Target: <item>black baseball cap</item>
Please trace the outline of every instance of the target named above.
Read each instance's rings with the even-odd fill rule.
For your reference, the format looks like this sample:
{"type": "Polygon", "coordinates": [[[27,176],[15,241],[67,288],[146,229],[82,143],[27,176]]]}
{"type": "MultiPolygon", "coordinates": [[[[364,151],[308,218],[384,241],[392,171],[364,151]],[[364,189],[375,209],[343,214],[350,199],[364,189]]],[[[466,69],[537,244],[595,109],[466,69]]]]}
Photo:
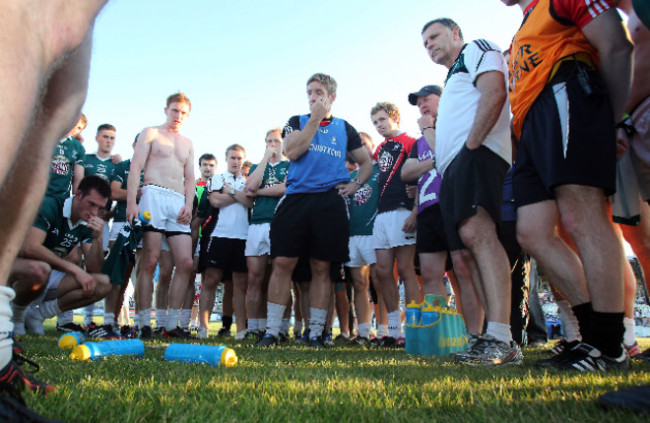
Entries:
{"type": "Polygon", "coordinates": [[[422,87],[419,91],[414,93],[409,93],[408,100],[411,105],[417,105],[417,101],[418,97],[424,97],[431,94],[435,94],[440,96],[442,92],[442,87],[435,85],[429,85],[422,87]]]}

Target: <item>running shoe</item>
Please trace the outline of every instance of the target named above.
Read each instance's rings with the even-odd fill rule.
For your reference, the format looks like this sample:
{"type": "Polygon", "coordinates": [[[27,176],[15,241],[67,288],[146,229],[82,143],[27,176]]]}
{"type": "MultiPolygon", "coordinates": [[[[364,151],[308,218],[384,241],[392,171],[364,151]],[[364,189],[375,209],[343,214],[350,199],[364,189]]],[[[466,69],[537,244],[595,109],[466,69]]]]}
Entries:
{"type": "Polygon", "coordinates": [[[196,337],[198,339],[207,339],[209,335],[208,330],[207,328],[203,327],[199,327],[196,337]]]}
{"type": "Polygon", "coordinates": [[[231,336],[231,332],[230,328],[228,328],[222,327],[217,334],[217,337],[229,337],[231,336]]]}
{"type": "Polygon", "coordinates": [[[148,339],[152,338],[152,330],[151,326],[144,326],[140,329],[139,338],[142,339],[148,339]]]}
{"type": "Polygon", "coordinates": [[[0,392],[13,396],[15,398],[21,398],[20,393],[23,389],[27,389],[33,392],[39,393],[46,395],[56,389],[53,385],[36,379],[20,367],[21,362],[34,366],[37,372],[39,365],[21,356],[15,356],[0,372],[0,392]]]}
{"type": "Polygon", "coordinates": [[[80,332],[85,333],[88,329],[84,327],[83,326],[73,322],[70,322],[65,324],[61,324],[57,323],[56,325],[56,329],[61,332],[80,332]]]}
{"type": "Polygon", "coordinates": [[[164,326],[157,326],[156,328],[152,330],[153,337],[154,336],[159,336],[164,337],[163,334],[165,330],[164,326]]]}
{"type": "Polygon", "coordinates": [[[108,340],[123,339],[125,338],[122,335],[115,332],[112,325],[97,325],[91,322],[88,328],[87,333],[88,338],[99,338],[108,340]]]}
{"type": "Polygon", "coordinates": [[[635,339],[635,342],[630,346],[623,344],[624,347],[628,355],[631,359],[642,360],[642,353],[640,349],[637,341],[635,339]]]}
{"type": "Polygon", "coordinates": [[[309,339],[309,341],[308,346],[315,349],[322,349],[326,348],[327,344],[324,343],[323,336],[319,336],[317,337],[313,337],[309,339]]]}
{"type": "Polygon", "coordinates": [[[278,345],[278,339],[274,336],[268,333],[264,335],[264,336],[260,341],[255,344],[256,347],[260,347],[264,348],[269,347],[273,347],[278,345]]]}
{"type": "Polygon", "coordinates": [[[629,369],[630,365],[630,361],[624,348],[620,357],[614,358],[608,357],[603,355],[600,350],[586,343],[582,342],[576,346],[557,355],[549,359],[543,360],[537,363],[536,366],[542,368],[552,368],[560,370],[576,370],[582,372],[605,371],[619,369],[629,369]]]}
{"type": "Polygon", "coordinates": [[[570,350],[577,346],[581,341],[576,340],[569,342],[564,338],[562,338],[554,347],[550,348],[547,352],[553,355],[557,355],[562,353],[562,352],[570,350]]]}
{"type": "Polygon", "coordinates": [[[456,362],[471,365],[481,366],[516,365],[520,365],[523,361],[523,355],[518,345],[513,342],[507,343],[498,340],[489,335],[483,335],[474,345],[471,349],[455,353],[454,358],[456,362]]]}
{"type": "Polygon", "coordinates": [[[360,336],[356,336],[349,341],[351,345],[356,346],[364,347],[366,348],[371,346],[371,339],[367,337],[360,336]]]}
{"type": "Polygon", "coordinates": [[[171,338],[190,339],[194,339],[194,338],[191,334],[184,332],[181,328],[177,326],[176,328],[170,331],[164,330],[162,334],[163,339],[164,338],[171,338]]]}
{"type": "Polygon", "coordinates": [[[296,338],[295,341],[297,343],[301,344],[305,344],[309,343],[310,335],[310,329],[308,328],[306,328],[303,333],[302,336],[296,338]]]}
{"type": "Polygon", "coordinates": [[[322,335],[322,341],[325,346],[330,347],[334,346],[335,345],[333,340],[331,332],[327,331],[324,331],[322,335]]]}

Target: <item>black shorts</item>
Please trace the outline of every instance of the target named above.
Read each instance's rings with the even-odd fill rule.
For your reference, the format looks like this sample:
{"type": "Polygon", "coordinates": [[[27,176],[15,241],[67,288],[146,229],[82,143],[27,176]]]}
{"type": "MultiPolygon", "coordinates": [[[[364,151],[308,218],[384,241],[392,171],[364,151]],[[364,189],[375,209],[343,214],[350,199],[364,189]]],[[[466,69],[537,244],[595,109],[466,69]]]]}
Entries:
{"type": "MultiPolygon", "coordinates": [[[[310,282],[312,278],[310,259],[305,256],[299,258],[298,262],[292,274],[292,280],[297,283],[310,282]]],[[[332,282],[337,283],[345,280],[345,275],[343,271],[342,263],[338,262],[332,262],[330,265],[330,278],[332,282]]]]}
{"type": "Polygon", "coordinates": [[[515,165],[513,171],[513,188],[516,208],[555,198],[554,188],[561,185],[572,184],[602,188],[607,196],[615,193],[616,168],[616,138],[614,117],[609,98],[597,72],[586,65],[572,62],[563,63],[557,75],[540,94],[529,110],[524,121],[515,165]],[[583,88],[586,83],[589,88],[583,88]]]}
{"type": "Polygon", "coordinates": [[[501,220],[501,206],[504,180],[510,165],[498,155],[484,145],[472,151],[464,145],[460,151],[447,168],[443,176],[440,193],[440,203],[447,240],[450,251],[454,251],[465,248],[458,233],[458,224],[476,214],[479,204],[486,210],[498,226],[501,220]]]}
{"type": "Polygon", "coordinates": [[[449,250],[443,222],[442,213],[438,202],[420,212],[417,216],[416,253],[435,253],[449,250]]]}
{"type": "Polygon", "coordinates": [[[235,239],[215,237],[211,237],[208,246],[205,266],[222,270],[225,275],[230,272],[247,272],[246,258],[244,254],[246,241],[241,239],[235,239]]]}
{"type": "Polygon", "coordinates": [[[336,189],[320,193],[291,194],[283,197],[277,207],[270,227],[271,257],[298,257],[305,256],[319,260],[330,262],[349,262],[349,218],[345,199],[339,195],[336,189]]]}

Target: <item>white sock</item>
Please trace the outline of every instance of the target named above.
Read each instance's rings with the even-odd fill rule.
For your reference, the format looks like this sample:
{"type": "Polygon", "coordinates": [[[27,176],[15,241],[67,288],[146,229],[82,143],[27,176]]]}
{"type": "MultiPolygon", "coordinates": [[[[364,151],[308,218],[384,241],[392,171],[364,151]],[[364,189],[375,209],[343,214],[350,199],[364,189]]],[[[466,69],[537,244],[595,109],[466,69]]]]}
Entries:
{"type": "Polygon", "coordinates": [[[358,324],[358,330],[359,336],[366,338],[368,338],[370,334],[371,330],[371,323],[369,322],[365,322],[367,323],[362,323],[358,324]]]}
{"type": "Polygon", "coordinates": [[[310,321],[309,325],[310,331],[310,339],[315,339],[322,336],[327,315],[327,309],[319,309],[314,307],[310,307],[310,321]]]}
{"type": "Polygon", "coordinates": [[[498,340],[505,343],[510,344],[512,341],[512,334],[510,325],[498,322],[488,321],[486,331],[486,335],[489,335],[498,340]]]}
{"type": "Polygon", "coordinates": [[[180,314],[180,309],[173,309],[169,308],[167,312],[167,317],[165,327],[166,331],[171,331],[177,328],[180,314]]]}
{"type": "Polygon", "coordinates": [[[398,309],[394,311],[387,313],[388,321],[388,336],[397,339],[402,336],[401,325],[400,314],[400,310],[398,309]]]}
{"type": "Polygon", "coordinates": [[[115,323],[115,317],[114,313],[110,313],[110,312],[104,314],[104,325],[109,325],[113,326],[115,323]]]}
{"type": "Polygon", "coordinates": [[[570,304],[565,300],[557,301],[557,305],[559,310],[559,317],[565,337],[566,341],[569,342],[578,341],[582,339],[579,328],[579,324],[577,319],[571,308],[570,304]]]}
{"type": "Polygon", "coordinates": [[[180,322],[179,326],[184,329],[188,329],[190,325],[191,320],[191,316],[192,310],[190,309],[182,309],[180,315],[180,322]]]}
{"type": "Polygon", "coordinates": [[[281,330],[282,320],[286,306],[282,304],[278,304],[267,302],[267,318],[266,333],[271,335],[277,338],[281,330]]]}
{"type": "Polygon", "coordinates": [[[12,322],[15,324],[22,323],[24,324],[25,318],[25,313],[28,306],[20,306],[14,303],[11,303],[11,307],[13,312],[12,322]]]}
{"type": "Polygon", "coordinates": [[[83,322],[84,326],[88,326],[93,320],[95,306],[94,302],[93,304],[88,305],[83,308],[84,315],[84,319],[83,322]]]}
{"type": "Polygon", "coordinates": [[[290,323],[290,318],[283,318],[282,321],[281,328],[281,332],[285,334],[288,334],[290,323]]]}
{"type": "Polygon", "coordinates": [[[167,319],[167,309],[156,309],[155,318],[156,327],[164,327],[166,323],[167,319]]]}
{"type": "Polygon", "coordinates": [[[38,309],[45,320],[53,317],[57,315],[57,313],[61,313],[57,303],[58,299],[55,299],[43,302],[39,305],[38,309]]]}
{"type": "Polygon", "coordinates": [[[299,320],[295,322],[293,329],[294,333],[302,333],[303,323],[302,325],[302,320],[299,320]]]}
{"type": "Polygon", "coordinates": [[[136,312],[133,317],[133,326],[135,327],[139,327],[139,312],[136,311],[136,312]]]}
{"type": "Polygon", "coordinates": [[[388,325],[386,325],[380,324],[378,328],[377,337],[380,338],[388,335],[389,333],[389,329],[388,325]]]}
{"type": "Polygon", "coordinates": [[[150,316],[151,308],[149,308],[144,310],[140,310],[138,313],[138,319],[139,321],[140,329],[145,326],[151,326],[150,316]]]}
{"type": "Polygon", "coordinates": [[[623,341],[625,346],[632,346],[636,342],[635,329],[635,320],[631,318],[624,318],[623,321],[624,327],[625,329],[623,341]]]}
{"type": "Polygon", "coordinates": [[[59,314],[57,314],[57,322],[59,325],[63,325],[74,322],[73,321],[74,315],[74,311],[72,310],[66,310],[68,311],[64,311],[59,314]]]}
{"type": "Polygon", "coordinates": [[[259,330],[259,323],[260,319],[254,318],[249,318],[248,321],[248,331],[253,332],[255,332],[259,330]]]}
{"type": "Polygon", "coordinates": [[[0,286],[0,369],[4,368],[12,359],[13,355],[13,351],[12,347],[13,343],[12,334],[14,329],[14,325],[11,320],[12,318],[12,311],[10,303],[15,297],[15,293],[12,289],[5,286],[0,286]]]}
{"type": "Polygon", "coordinates": [[[265,318],[260,318],[259,321],[258,326],[258,330],[263,332],[265,330],[267,323],[267,319],[265,318]]]}

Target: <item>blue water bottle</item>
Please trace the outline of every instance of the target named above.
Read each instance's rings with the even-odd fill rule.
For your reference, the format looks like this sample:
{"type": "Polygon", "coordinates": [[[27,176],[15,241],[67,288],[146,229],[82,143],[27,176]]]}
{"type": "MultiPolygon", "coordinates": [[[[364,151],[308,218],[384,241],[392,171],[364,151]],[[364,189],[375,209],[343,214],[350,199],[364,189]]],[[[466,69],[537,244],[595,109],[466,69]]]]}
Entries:
{"type": "Polygon", "coordinates": [[[148,211],[143,211],[145,212],[140,212],[138,215],[138,217],[142,224],[145,225],[149,223],[151,219],[151,213],[148,211]]]}
{"type": "Polygon", "coordinates": [[[129,339],[127,340],[112,340],[100,342],[88,342],[74,347],[70,356],[71,359],[86,360],[96,360],[101,357],[128,355],[134,355],[140,357],[144,355],[144,345],[142,341],[138,339],[129,339]]]}
{"type": "Polygon", "coordinates": [[[238,361],[235,351],[225,346],[202,345],[190,344],[172,343],[166,349],[164,355],[164,359],[168,361],[175,361],[189,363],[204,363],[215,367],[221,365],[228,367],[232,367],[236,365],[238,361]]]}
{"type": "Polygon", "coordinates": [[[71,349],[76,346],[85,343],[85,337],[83,333],[76,331],[74,332],[65,333],[60,336],[57,342],[58,347],[62,349],[71,349]]]}
{"type": "Polygon", "coordinates": [[[425,303],[422,308],[421,313],[421,325],[424,326],[430,325],[435,323],[440,319],[440,314],[430,303],[425,303]]]}
{"type": "Polygon", "coordinates": [[[406,306],[406,324],[412,326],[420,326],[421,312],[421,308],[422,304],[418,304],[413,300],[406,306]]]}

